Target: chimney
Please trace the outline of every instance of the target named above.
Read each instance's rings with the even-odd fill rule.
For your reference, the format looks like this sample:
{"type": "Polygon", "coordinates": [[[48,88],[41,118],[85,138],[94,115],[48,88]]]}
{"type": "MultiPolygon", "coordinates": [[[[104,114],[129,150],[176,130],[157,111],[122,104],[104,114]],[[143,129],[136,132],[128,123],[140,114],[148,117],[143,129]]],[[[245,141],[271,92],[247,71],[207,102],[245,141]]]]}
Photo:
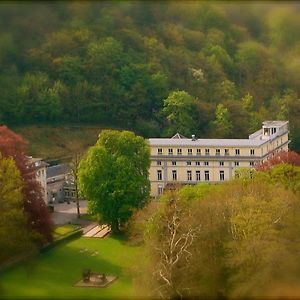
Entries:
{"type": "Polygon", "coordinates": [[[193,133],[192,137],[192,141],[195,141],[196,139],[195,135],[193,133]]]}

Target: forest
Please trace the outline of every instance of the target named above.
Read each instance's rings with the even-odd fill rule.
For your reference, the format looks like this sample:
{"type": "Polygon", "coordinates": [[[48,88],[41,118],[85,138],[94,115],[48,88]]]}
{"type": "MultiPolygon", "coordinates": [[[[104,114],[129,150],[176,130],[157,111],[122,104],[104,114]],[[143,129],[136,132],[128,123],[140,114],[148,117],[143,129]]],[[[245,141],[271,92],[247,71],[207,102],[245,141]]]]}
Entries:
{"type": "Polygon", "coordinates": [[[177,132],[187,135],[195,134],[200,137],[246,138],[249,134],[261,127],[261,122],[269,119],[290,120],[291,148],[300,152],[300,4],[296,2],[234,2],[174,1],[87,1],[81,2],[69,1],[59,2],[1,2],[0,7],[0,123],[13,127],[34,124],[100,124],[107,127],[130,129],[145,137],[168,136],[177,132]]]}

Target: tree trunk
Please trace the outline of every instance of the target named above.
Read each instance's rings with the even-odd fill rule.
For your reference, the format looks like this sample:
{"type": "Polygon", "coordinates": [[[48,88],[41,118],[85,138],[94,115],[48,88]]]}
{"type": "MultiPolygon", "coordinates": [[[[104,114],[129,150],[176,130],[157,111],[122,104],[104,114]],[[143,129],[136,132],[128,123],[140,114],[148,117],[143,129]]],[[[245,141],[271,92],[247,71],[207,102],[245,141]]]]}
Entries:
{"type": "Polygon", "coordinates": [[[77,181],[75,184],[76,194],[76,198],[77,212],[77,217],[80,218],[80,211],[79,198],[77,185],[77,181]]]}
{"type": "Polygon", "coordinates": [[[117,220],[113,220],[111,223],[111,229],[112,233],[116,234],[120,233],[119,225],[117,220]]]}

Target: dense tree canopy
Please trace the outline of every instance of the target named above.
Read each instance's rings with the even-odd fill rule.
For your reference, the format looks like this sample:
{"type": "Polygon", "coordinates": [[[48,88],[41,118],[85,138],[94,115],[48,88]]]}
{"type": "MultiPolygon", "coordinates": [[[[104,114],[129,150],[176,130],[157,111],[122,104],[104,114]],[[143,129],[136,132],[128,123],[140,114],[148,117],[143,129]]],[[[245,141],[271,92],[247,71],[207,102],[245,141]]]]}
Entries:
{"type": "Polygon", "coordinates": [[[27,217],[23,209],[23,196],[22,192],[23,182],[20,173],[15,164],[12,158],[3,158],[0,152],[0,201],[1,207],[0,230],[0,241],[1,247],[0,258],[0,262],[5,261],[15,256],[35,248],[32,243],[32,233],[28,230],[27,221],[27,217]]]}
{"type": "Polygon", "coordinates": [[[23,196],[23,207],[26,214],[27,225],[34,234],[35,232],[36,242],[39,244],[52,240],[53,223],[47,207],[44,201],[41,187],[39,183],[36,179],[36,173],[34,164],[30,162],[29,158],[26,154],[26,143],[21,136],[16,134],[5,126],[0,126],[0,151],[3,157],[8,158],[8,157],[13,158],[18,169],[20,171],[23,182],[22,192],[23,196]]]}
{"type": "Polygon", "coordinates": [[[185,2],[177,1],[130,1],[122,2],[84,1],[84,3],[74,2],[36,3],[7,2],[0,5],[0,65],[0,121],[10,125],[29,123],[55,123],[60,122],[93,123],[127,129],[132,129],[146,137],[164,135],[173,132],[176,124],[166,109],[165,100],[176,91],[184,92],[194,99],[193,110],[187,109],[187,114],[177,131],[190,134],[192,125],[194,134],[209,137],[215,134],[233,137],[246,137],[253,130],[257,130],[264,119],[290,119],[292,148],[300,151],[300,125],[299,121],[300,101],[299,77],[300,73],[299,54],[299,3],[288,3],[266,2],[258,7],[256,2],[231,3],[194,1],[185,2]],[[252,99],[252,106],[243,106],[243,100],[248,94],[252,99]],[[227,127],[224,132],[220,128],[223,121],[227,127]]]}
{"type": "Polygon", "coordinates": [[[80,190],[89,202],[89,208],[90,212],[98,216],[100,221],[111,225],[113,231],[118,231],[123,224],[130,218],[135,209],[143,207],[149,195],[149,186],[148,171],[150,164],[150,152],[149,147],[143,138],[128,131],[121,131],[103,130],[96,144],[88,150],[87,156],[80,161],[78,174],[80,190]]]}
{"type": "Polygon", "coordinates": [[[284,298],[288,295],[299,298],[299,291],[293,290],[300,277],[300,268],[295,262],[299,259],[299,237],[300,221],[299,185],[300,167],[280,163],[267,172],[256,172],[253,178],[241,177],[220,185],[206,185],[186,186],[179,190],[167,191],[163,196],[156,211],[150,210],[147,206],[142,220],[140,211],[133,222],[135,230],[133,237],[140,239],[140,228],[144,228],[145,258],[137,268],[136,289],[143,294],[164,299],[186,298],[215,299],[221,298],[232,299],[250,298],[257,299],[272,297],[284,298]]]}

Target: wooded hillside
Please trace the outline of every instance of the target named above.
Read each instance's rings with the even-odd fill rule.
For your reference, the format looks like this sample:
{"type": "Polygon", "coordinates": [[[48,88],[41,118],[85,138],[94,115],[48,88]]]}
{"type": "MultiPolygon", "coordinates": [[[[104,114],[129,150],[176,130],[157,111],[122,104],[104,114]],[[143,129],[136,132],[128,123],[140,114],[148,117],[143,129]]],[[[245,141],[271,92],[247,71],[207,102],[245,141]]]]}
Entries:
{"type": "Polygon", "coordinates": [[[202,137],[244,137],[261,126],[262,121],[268,119],[286,119],[290,121],[292,148],[300,151],[300,30],[300,4],[296,2],[283,3],[277,2],[253,2],[249,3],[188,1],[107,1],[79,2],[67,1],[63,2],[4,2],[0,4],[0,122],[13,126],[27,124],[48,124],[87,123],[131,129],[146,137],[170,135],[180,126],[183,134],[195,134],[202,137]]]}

